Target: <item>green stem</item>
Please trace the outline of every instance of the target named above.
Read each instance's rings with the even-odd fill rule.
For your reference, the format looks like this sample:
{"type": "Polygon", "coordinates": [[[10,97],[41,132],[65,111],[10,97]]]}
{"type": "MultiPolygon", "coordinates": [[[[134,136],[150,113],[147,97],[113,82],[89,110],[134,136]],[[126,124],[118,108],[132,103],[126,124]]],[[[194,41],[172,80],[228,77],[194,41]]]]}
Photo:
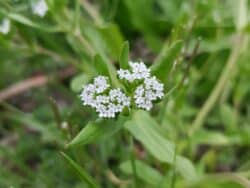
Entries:
{"type": "Polygon", "coordinates": [[[91,17],[97,25],[102,25],[103,23],[103,21],[100,15],[99,14],[99,13],[92,4],[91,5],[88,1],[84,0],[81,0],[80,3],[81,3],[83,7],[91,17]]]}
{"type": "Polygon", "coordinates": [[[133,174],[134,183],[134,187],[137,188],[138,186],[137,174],[136,169],[135,159],[134,150],[134,143],[132,135],[129,135],[130,149],[130,157],[131,163],[133,174]]]}
{"type": "Polygon", "coordinates": [[[232,46],[234,46],[224,69],[218,81],[207,100],[206,101],[199,112],[192,124],[192,126],[189,130],[188,135],[191,136],[202,126],[207,116],[212,109],[219,97],[226,85],[230,79],[231,73],[235,67],[236,63],[241,51],[242,41],[243,43],[244,38],[242,34],[239,34],[236,38],[235,44],[232,46]]]}
{"type": "Polygon", "coordinates": [[[176,174],[176,159],[177,147],[175,146],[174,154],[174,158],[172,166],[172,170],[173,172],[171,182],[171,186],[169,187],[174,188],[175,188],[176,174]]]}
{"type": "Polygon", "coordinates": [[[231,53],[224,69],[216,85],[208,98],[205,103],[202,107],[192,124],[192,126],[188,132],[188,135],[191,136],[202,126],[207,116],[212,109],[225,87],[228,81],[229,79],[230,81],[232,71],[235,69],[236,63],[241,51],[244,47],[245,37],[242,33],[242,28],[243,30],[247,23],[246,21],[247,19],[247,1],[245,0],[239,0],[239,7],[237,17],[237,28],[238,32],[236,34],[235,43],[234,43],[232,48],[231,53]]]}
{"type": "Polygon", "coordinates": [[[75,19],[75,23],[74,24],[76,25],[74,25],[76,32],[79,28],[80,20],[80,4],[79,0],[76,0],[75,5],[75,16],[74,14],[75,19]]]}

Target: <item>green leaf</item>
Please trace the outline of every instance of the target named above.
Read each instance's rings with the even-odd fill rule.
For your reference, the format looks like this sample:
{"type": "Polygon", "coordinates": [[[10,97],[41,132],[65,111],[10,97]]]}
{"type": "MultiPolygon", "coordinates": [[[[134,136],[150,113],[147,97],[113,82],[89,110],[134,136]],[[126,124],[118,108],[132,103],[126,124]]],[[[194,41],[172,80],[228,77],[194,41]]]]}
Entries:
{"type": "MultiPolygon", "coordinates": [[[[174,157],[175,145],[170,141],[164,137],[162,135],[159,130],[159,126],[156,121],[152,118],[150,116],[147,112],[143,111],[136,111],[133,116],[132,120],[125,123],[125,127],[135,138],[141,142],[144,146],[154,157],[160,161],[168,163],[174,165],[174,157]]],[[[191,162],[189,160],[179,156],[177,156],[176,161],[176,169],[183,177],[188,179],[192,179],[196,178],[196,174],[195,169],[191,162]]]]}
{"type": "Polygon", "coordinates": [[[119,64],[120,62],[120,68],[126,69],[130,66],[128,65],[129,59],[129,44],[127,40],[123,45],[120,53],[119,64]]]}
{"type": "Polygon", "coordinates": [[[104,60],[100,55],[95,55],[94,58],[94,64],[95,70],[96,70],[98,75],[105,75],[109,77],[110,77],[110,78],[112,82],[112,84],[113,84],[118,87],[119,86],[119,82],[116,76],[116,71],[114,66],[112,65],[114,64],[109,63],[109,61],[108,60],[104,60]]]}
{"type": "Polygon", "coordinates": [[[83,182],[87,183],[89,187],[93,188],[97,188],[99,187],[96,183],[94,179],[81,167],[67,155],[65,153],[61,152],[60,153],[63,157],[65,160],[69,165],[75,172],[80,178],[83,182]]]}
{"type": "Polygon", "coordinates": [[[90,78],[90,76],[85,74],[78,74],[80,75],[76,75],[72,80],[70,84],[71,90],[75,92],[80,92],[82,90],[83,86],[89,82],[90,78]]]}
{"type": "Polygon", "coordinates": [[[190,181],[196,180],[198,176],[196,172],[195,168],[192,162],[188,159],[184,157],[180,156],[177,155],[176,160],[176,162],[175,167],[177,172],[182,175],[182,177],[186,179],[187,180],[192,180],[190,181]]]}
{"type": "Polygon", "coordinates": [[[204,185],[209,188],[211,187],[216,188],[226,187],[229,188],[245,188],[249,187],[249,180],[245,177],[241,175],[237,172],[233,173],[227,172],[229,173],[220,173],[208,174],[201,177],[196,181],[192,182],[189,182],[189,187],[204,187],[204,185]]]}
{"type": "Polygon", "coordinates": [[[220,104],[220,112],[221,120],[225,127],[228,132],[232,132],[237,129],[236,123],[236,119],[235,114],[233,109],[230,105],[226,104],[222,104],[221,106],[220,104]]]}
{"type": "Polygon", "coordinates": [[[68,43],[72,48],[75,53],[83,60],[84,60],[85,63],[80,66],[84,66],[84,64],[88,64],[92,65],[91,62],[92,64],[91,60],[92,60],[90,56],[91,52],[90,54],[88,47],[87,49],[84,44],[80,41],[79,40],[78,38],[70,34],[67,34],[66,37],[66,39],[68,43]]]}
{"type": "Polygon", "coordinates": [[[123,41],[123,37],[120,31],[118,26],[114,24],[107,24],[107,25],[99,27],[96,28],[102,38],[103,42],[105,45],[105,47],[109,55],[110,56],[114,58],[114,59],[118,59],[119,51],[121,44],[122,46],[123,41]]]}
{"type": "Polygon", "coordinates": [[[123,124],[125,120],[123,117],[121,117],[117,119],[119,120],[108,120],[100,119],[94,122],[91,122],[86,125],[73,139],[67,146],[68,147],[74,147],[91,143],[96,141],[102,139],[108,138],[117,132],[121,129],[123,124]]]}
{"type": "Polygon", "coordinates": [[[159,79],[164,82],[165,82],[168,75],[175,61],[180,53],[183,46],[183,41],[179,41],[181,40],[174,42],[170,47],[168,43],[167,43],[164,45],[162,50],[159,55],[156,59],[151,68],[153,74],[159,79]]]}
{"type": "Polygon", "coordinates": [[[63,30],[58,27],[54,27],[47,25],[42,25],[34,22],[28,18],[22,15],[10,12],[9,13],[2,10],[1,11],[2,15],[3,14],[12,20],[13,20],[27,26],[42,30],[43,31],[52,33],[55,32],[60,32],[63,30]]]}
{"type": "Polygon", "coordinates": [[[228,137],[222,133],[213,131],[208,131],[200,130],[202,131],[198,131],[192,138],[193,143],[196,144],[205,144],[217,146],[227,145],[232,144],[232,143],[229,137],[228,137]]]}
{"type": "Polygon", "coordinates": [[[104,60],[103,60],[101,56],[97,54],[97,55],[94,56],[94,64],[95,70],[96,70],[98,74],[103,75],[110,76],[109,74],[109,70],[108,66],[104,60]]]}
{"type": "MultiPolygon", "coordinates": [[[[137,176],[143,181],[150,185],[155,186],[153,187],[159,186],[163,178],[163,177],[159,172],[141,161],[137,160],[135,162],[137,176]]],[[[132,175],[133,173],[132,164],[131,166],[131,161],[127,161],[125,162],[124,162],[120,165],[120,169],[125,173],[129,175],[132,175]]]]}
{"type": "Polygon", "coordinates": [[[131,121],[125,123],[125,128],[128,129],[131,134],[138,140],[142,142],[152,155],[153,154],[159,160],[164,161],[168,163],[172,163],[174,159],[174,152],[175,148],[174,144],[169,141],[163,137],[157,132],[155,127],[159,126],[158,125],[146,112],[142,111],[136,111],[133,118],[131,121]]]}
{"type": "Polygon", "coordinates": [[[157,13],[156,15],[154,9],[155,1],[153,0],[147,0],[146,4],[144,0],[125,0],[127,1],[123,1],[123,3],[126,7],[127,12],[128,11],[129,15],[123,18],[125,22],[124,28],[125,26],[126,28],[129,24],[129,27],[125,29],[132,29],[132,31],[134,27],[138,29],[141,33],[144,38],[144,40],[151,49],[155,52],[159,51],[162,45],[162,38],[161,40],[159,29],[163,27],[164,29],[162,30],[166,31],[166,22],[163,24],[159,24],[160,26],[159,28],[157,22],[160,20],[157,18],[157,13]],[[137,11],[140,10],[142,11],[137,11]]]}

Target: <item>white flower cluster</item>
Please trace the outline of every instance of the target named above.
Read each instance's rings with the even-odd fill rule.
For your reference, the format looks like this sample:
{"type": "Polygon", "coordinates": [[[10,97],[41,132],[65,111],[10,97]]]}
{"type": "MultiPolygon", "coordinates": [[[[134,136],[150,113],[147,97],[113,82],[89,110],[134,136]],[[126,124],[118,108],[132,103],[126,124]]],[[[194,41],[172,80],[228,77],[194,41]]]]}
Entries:
{"type": "MultiPolygon", "coordinates": [[[[125,107],[130,107],[131,98],[127,96],[119,89],[109,89],[110,85],[108,82],[108,78],[104,76],[99,76],[94,79],[93,83],[89,84],[84,87],[82,92],[80,96],[83,104],[95,108],[99,115],[99,117],[109,118],[113,118],[118,113],[122,112],[125,107]]],[[[143,62],[129,62],[129,65],[132,71],[128,70],[120,69],[118,72],[118,78],[126,80],[131,83],[136,80],[143,81],[140,85],[135,87],[134,102],[138,107],[149,111],[153,106],[153,101],[160,99],[164,96],[164,85],[157,80],[155,76],[151,76],[150,71],[143,62]]]]}
{"type": "Polygon", "coordinates": [[[9,33],[10,29],[10,20],[6,18],[4,18],[0,24],[0,33],[7,34],[9,33]]]}
{"type": "Polygon", "coordinates": [[[33,3],[31,7],[33,14],[37,15],[41,17],[44,17],[46,14],[48,10],[48,6],[45,0],[38,0],[34,3],[33,3]]]}
{"type": "Polygon", "coordinates": [[[150,71],[143,62],[129,62],[129,65],[132,71],[121,69],[118,71],[118,75],[120,79],[124,79],[130,82],[132,82],[136,80],[143,80],[143,83],[136,88],[134,98],[135,102],[138,107],[146,110],[150,110],[153,106],[153,101],[157,100],[162,98],[164,94],[164,85],[157,80],[155,76],[151,77],[150,71]]]}
{"type": "Polygon", "coordinates": [[[137,79],[139,80],[144,79],[150,77],[150,71],[143,62],[131,62],[130,60],[129,65],[133,71],[131,73],[129,70],[123,69],[118,70],[118,75],[120,79],[124,79],[130,82],[132,82],[137,79]]]}
{"type": "Polygon", "coordinates": [[[120,90],[122,89],[113,89],[109,90],[108,95],[103,94],[111,87],[108,83],[108,78],[104,76],[99,76],[94,79],[94,83],[93,84],[89,84],[84,87],[82,92],[80,96],[82,101],[84,105],[87,105],[92,107],[96,109],[96,110],[99,114],[99,117],[110,118],[111,118],[115,117],[116,113],[122,112],[123,109],[130,106],[130,97],[128,97],[120,90]]]}
{"type": "Polygon", "coordinates": [[[164,91],[164,87],[163,84],[158,81],[157,80],[155,76],[148,78],[145,79],[143,84],[140,85],[136,88],[134,98],[136,103],[138,107],[146,110],[150,110],[153,106],[153,102],[151,101],[154,101],[158,99],[160,99],[164,96],[163,89],[164,91]]]}

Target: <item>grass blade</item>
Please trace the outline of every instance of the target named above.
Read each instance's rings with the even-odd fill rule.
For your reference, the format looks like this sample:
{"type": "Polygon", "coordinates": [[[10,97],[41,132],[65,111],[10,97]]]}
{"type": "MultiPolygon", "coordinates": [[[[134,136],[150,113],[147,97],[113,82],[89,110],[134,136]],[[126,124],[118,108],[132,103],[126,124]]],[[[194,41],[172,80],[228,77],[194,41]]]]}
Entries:
{"type": "Polygon", "coordinates": [[[89,187],[93,188],[97,188],[99,187],[95,182],[93,178],[87,174],[88,173],[74,161],[66,154],[62,152],[60,152],[60,153],[65,160],[76,173],[80,178],[81,180],[89,185],[89,187]]]}

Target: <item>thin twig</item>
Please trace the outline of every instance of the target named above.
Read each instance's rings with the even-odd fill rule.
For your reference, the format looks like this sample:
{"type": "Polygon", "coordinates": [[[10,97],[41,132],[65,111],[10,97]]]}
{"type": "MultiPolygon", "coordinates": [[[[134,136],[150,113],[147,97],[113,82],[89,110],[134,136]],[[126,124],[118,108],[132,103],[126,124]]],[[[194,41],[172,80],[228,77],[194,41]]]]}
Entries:
{"type": "Polygon", "coordinates": [[[48,101],[52,109],[56,123],[57,123],[57,126],[60,130],[61,126],[62,120],[60,113],[59,108],[55,100],[51,97],[50,98],[49,96],[48,101]]]}
{"type": "Polygon", "coordinates": [[[201,39],[198,39],[193,50],[188,62],[186,67],[185,67],[183,76],[181,81],[180,82],[179,86],[178,87],[179,89],[184,85],[185,81],[188,76],[190,69],[194,59],[196,56],[197,55],[200,44],[201,39]]]}
{"type": "MultiPolygon", "coordinates": [[[[0,90],[0,102],[11,98],[20,94],[32,88],[40,87],[47,84],[49,81],[51,77],[51,75],[37,75],[39,76],[34,76],[25,80],[19,82],[14,84],[7,88],[2,90],[0,90]]],[[[58,72],[56,78],[59,78],[57,79],[62,80],[73,75],[75,73],[75,69],[74,69],[70,67],[62,70],[58,72]]]]}
{"type": "Polygon", "coordinates": [[[106,173],[105,173],[109,180],[114,184],[121,187],[125,187],[132,182],[129,180],[122,180],[115,175],[111,170],[107,170],[106,173]]]}
{"type": "Polygon", "coordinates": [[[132,135],[129,135],[130,147],[131,152],[130,155],[130,160],[132,168],[134,183],[134,187],[136,188],[138,187],[137,172],[135,160],[134,147],[134,143],[132,135]]]}

